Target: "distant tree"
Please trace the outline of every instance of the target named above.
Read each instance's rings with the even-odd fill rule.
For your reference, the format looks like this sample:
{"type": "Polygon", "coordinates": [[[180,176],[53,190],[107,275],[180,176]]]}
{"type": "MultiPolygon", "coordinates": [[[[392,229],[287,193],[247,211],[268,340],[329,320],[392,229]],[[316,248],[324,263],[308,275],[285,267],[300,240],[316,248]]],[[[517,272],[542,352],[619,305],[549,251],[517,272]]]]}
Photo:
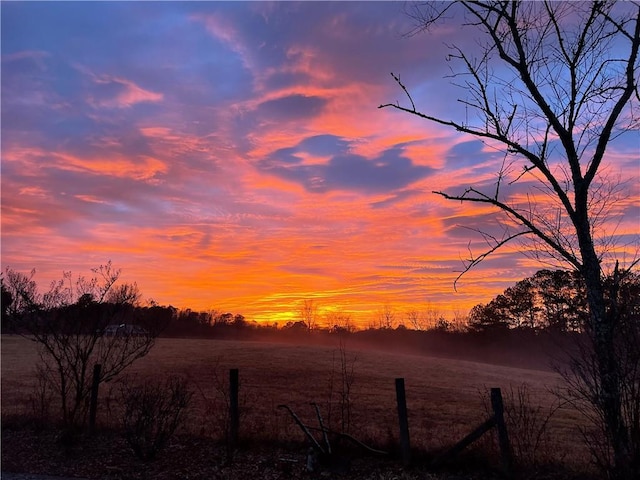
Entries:
{"type": "Polygon", "coordinates": [[[300,319],[306,324],[309,331],[313,330],[317,327],[318,309],[313,299],[304,299],[300,307],[300,319]]]}
{"type": "Polygon", "coordinates": [[[236,314],[234,317],[233,322],[233,326],[236,328],[243,328],[248,326],[249,325],[244,316],[240,314],[236,314]]]}
{"type": "Polygon", "coordinates": [[[446,320],[444,317],[440,317],[435,323],[434,327],[433,328],[434,331],[443,332],[448,332],[452,331],[454,326],[453,325],[450,321],[446,320]]]}
{"type": "Polygon", "coordinates": [[[481,304],[473,307],[469,315],[469,329],[474,332],[493,332],[506,331],[510,325],[510,315],[508,309],[508,303],[505,295],[499,295],[486,305],[481,304]]]}
{"type": "Polygon", "coordinates": [[[330,333],[352,333],[355,331],[355,327],[352,321],[351,316],[343,312],[339,311],[333,311],[328,313],[326,318],[326,322],[329,327],[330,333]]]}
{"type": "Polygon", "coordinates": [[[411,310],[406,313],[407,324],[415,330],[423,331],[436,328],[436,326],[443,317],[442,313],[436,308],[429,303],[420,310],[411,310]]]}
{"type": "Polygon", "coordinates": [[[200,326],[208,328],[212,326],[213,322],[213,320],[210,312],[205,311],[203,312],[199,312],[197,316],[198,322],[200,326]]]}
{"type": "Polygon", "coordinates": [[[634,324],[640,327],[640,274],[636,272],[630,272],[621,282],[611,278],[606,279],[608,294],[615,294],[619,297],[617,301],[611,301],[610,304],[618,307],[618,315],[619,321],[623,323],[634,324]]]}
{"type": "Polygon", "coordinates": [[[218,314],[214,319],[214,324],[217,326],[228,326],[232,324],[233,320],[233,314],[229,313],[218,314]]]}
{"type": "Polygon", "coordinates": [[[120,323],[125,318],[132,322],[132,305],[125,303],[108,303],[107,299],[124,299],[121,295],[111,296],[111,292],[134,291],[133,287],[117,286],[121,271],[113,268],[110,262],[93,270],[94,276],[90,279],[80,276],[74,281],[70,272],[66,272],[61,280],[52,283],[49,289],[41,295],[34,280],[35,270],[29,276],[10,269],[6,270],[6,288],[15,300],[10,307],[10,321],[14,330],[38,342],[40,359],[37,367],[40,378],[60,399],[63,424],[68,427],[79,427],[85,422],[94,364],[102,365],[99,381],[104,382],[115,377],[137,359],[146,355],[152,347],[161,327],[155,319],[149,319],[137,329],[121,329],[108,336],[104,333],[107,326],[120,323]]]}
{"type": "Polygon", "coordinates": [[[548,329],[561,332],[574,331],[583,331],[589,317],[585,289],[581,277],[574,272],[569,271],[544,269],[537,272],[531,277],[523,279],[497,296],[486,305],[478,305],[472,312],[472,326],[476,331],[500,326],[507,328],[548,329]]]}
{"type": "Polygon", "coordinates": [[[152,325],[156,326],[149,329],[158,333],[164,333],[169,325],[173,322],[177,314],[177,308],[170,306],[151,305],[146,307],[140,307],[136,309],[136,316],[139,320],[139,324],[143,326],[152,325]]]}
{"type": "Polygon", "coordinates": [[[423,321],[423,317],[418,310],[410,310],[405,313],[407,324],[411,326],[415,330],[426,330],[426,326],[423,321]]]}
{"type": "Polygon", "coordinates": [[[387,304],[378,312],[377,317],[378,322],[377,329],[387,330],[394,329],[396,321],[396,317],[395,310],[389,305],[387,304]]]}
{"type": "Polygon", "coordinates": [[[453,312],[450,323],[451,323],[451,330],[462,332],[467,330],[469,319],[469,315],[458,309],[455,309],[453,312]]]}
{"type": "Polygon", "coordinates": [[[306,332],[308,331],[308,327],[306,323],[302,321],[289,321],[284,325],[283,330],[300,333],[306,332]]]}
{"type": "Polygon", "coordinates": [[[10,322],[9,327],[14,329],[19,328],[15,320],[21,316],[33,313],[37,306],[36,300],[38,297],[37,288],[37,284],[33,279],[36,272],[34,268],[28,275],[7,268],[5,272],[5,277],[3,280],[3,285],[8,296],[12,297],[12,301],[6,305],[6,313],[10,322]]]}
{"type": "MultiPolygon", "coordinates": [[[[384,105],[478,138],[490,148],[505,153],[493,185],[470,185],[460,193],[434,192],[446,199],[492,207],[502,215],[504,234],[498,237],[487,231],[479,231],[490,246],[483,253],[471,255],[463,270],[468,271],[503,246],[515,240],[525,240],[527,249],[535,258],[568,264],[579,273],[584,281],[589,312],[588,330],[597,367],[597,383],[591,400],[594,408],[601,414],[606,434],[613,452],[613,476],[631,478],[633,464],[640,464],[639,453],[633,445],[632,428],[623,415],[621,359],[615,347],[619,321],[611,314],[619,309],[614,305],[608,306],[603,267],[616,268],[611,278],[619,280],[628,272],[613,260],[615,241],[603,227],[606,216],[619,197],[620,189],[602,173],[611,139],[638,128],[637,103],[639,99],[640,4],[607,1],[571,2],[459,1],[450,3],[428,2],[416,4],[412,13],[417,21],[417,31],[428,30],[448,20],[452,9],[460,9],[466,16],[464,26],[482,34],[486,39],[477,55],[454,46],[449,58],[460,62],[463,70],[452,75],[468,96],[460,100],[467,113],[465,120],[451,120],[419,111],[409,90],[395,74],[394,79],[406,95],[408,106],[393,103],[384,105]],[[513,195],[515,185],[522,185],[528,191],[513,195]]],[[[615,302],[617,295],[609,295],[609,300],[615,302]]]]}
{"type": "Polygon", "coordinates": [[[1,298],[0,297],[1,317],[1,323],[2,331],[6,333],[10,329],[9,320],[9,311],[13,302],[13,297],[11,293],[6,289],[4,282],[4,278],[0,278],[1,298]]]}
{"type": "Polygon", "coordinates": [[[534,329],[539,326],[538,318],[539,308],[536,303],[536,295],[530,280],[526,279],[517,282],[515,286],[509,288],[504,292],[504,296],[508,299],[512,315],[511,324],[517,328],[525,328],[534,329]]]}
{"type": "Polygon", "coordinates": [[[574,272],[559,270],[552,271],[548,270],[543,270],[536,273],[532,279],[533,285],[539,298],[541,312],[546,327],[559,331],[581,330],[588,320],[588,308],[586,302],[586,295],[581,277],[574,272]]]}

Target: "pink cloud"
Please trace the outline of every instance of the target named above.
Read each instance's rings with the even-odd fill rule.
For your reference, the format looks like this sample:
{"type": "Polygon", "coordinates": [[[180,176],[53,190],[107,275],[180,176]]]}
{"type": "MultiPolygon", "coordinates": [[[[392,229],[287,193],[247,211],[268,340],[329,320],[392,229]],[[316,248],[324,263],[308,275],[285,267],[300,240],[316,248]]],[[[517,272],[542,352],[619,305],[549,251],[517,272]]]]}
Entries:
{"type": "Polygon", "coordinates": [[[23,50],[9,54],[3,54],[1,57],[1,61],[7,63],[20,60],[29,59],[34,60],[40,67],[44,69],[45,65],[42,59],[48,58],[52,55],[45,51],[31,50],[23,50]]]}
{"type": "Polygon", "coordinates": [[[107,92],[93,93],[88,94],[88,102],[95,107],[120,108],[128,108],[138,103],[149,102],[155,103],[160,102],[164,99],[164,94],[144,89],[132,81],[122,77],[105,74],[97,74],[84,66],[76,64],[75,68],[89,77],[95,86],[108,88],[107,92]]]}
{"type": "Polygon", "coordinates": [[[144,89],[129,81],[122,79],[114,79],[115,82],[118,82],[125,86],[125,90],[115,98],[115,102],[117,106],[124,107],[129,107],[137,103],[146,102],[159,102],[163,100],[164,96],[163,94],[149,91],[144,89]]]}
{"type": "Polygon", "coordinates": [[[159,174],[166,172],[167,168],[166,164],[156,158],[145,156],[140,156],[134,160],[123,156],[115,155],[112,156],[80,157],[65,153],[58,153],[53,156],[60,160],[58,167],[62,170],[66,170],[88,172],[97,175],[103,175],[126,178],[132,178],[136,180],[151,180],[159,174]]]}

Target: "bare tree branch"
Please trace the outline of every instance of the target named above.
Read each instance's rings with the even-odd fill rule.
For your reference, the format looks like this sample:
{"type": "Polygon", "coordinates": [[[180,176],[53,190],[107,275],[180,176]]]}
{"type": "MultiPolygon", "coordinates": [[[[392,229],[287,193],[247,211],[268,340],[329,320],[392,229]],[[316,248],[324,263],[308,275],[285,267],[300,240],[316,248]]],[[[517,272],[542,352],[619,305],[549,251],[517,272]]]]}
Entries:
{"type": "Polygon", "coordinates": [[[603,276],[604,264],[618,259],[605,259],[605,254],[614,253],[615,241],[604,222],[617,200],[616,185],[608,187],[602,166],[612,139],[640,125],[639,106],[640,4],[594,0],[590,2],[537,2],[464,0],[447,4],[416,6],[412,15],[421,22],[413,34],[447,20],[446,14],[458,8],[466,15],[462,25],[485,35],[477,55],[453,46],[451,58],[460,62],[462,71],[454,71],[450,78],[465,91],[467,97],[457,100],[465,107],[465,120],[448,120],[420,110],[409,89],[395,73],[391,75],[408,100],[409,107],[398,102],[382,104],[379,108],[391,108],[474,137],[505,152],[492,195],[483,192],[480,186],[466,187],[462,193],[433,192],[446,199],[493,206],[502,215],[505,225],[519,224],[520,229],[514,233],[506,229],[502,239],[477,229],[489,246],[479,255],[471,252],[461,275],[510,242],[525,237],[534,248],[533,254],[562,260],[578,272],[584,281],[590,316],[585,329],[592,335],[593,353],[590,374],[597,388],[594,403],[600,414],[614,457],[613,477],[628,478],[640,449],[622,410],[629,391],[623,355],[617,350],[618,324],[615,305],[611,304],[603,276]],[[504,187],[526,179],[531,181],[524,204],[504,187]],[[514,169],[516,160],[523,162],[520,169],[514,169]],[[476,118],[469,121],[469,109],[476,118]]]}

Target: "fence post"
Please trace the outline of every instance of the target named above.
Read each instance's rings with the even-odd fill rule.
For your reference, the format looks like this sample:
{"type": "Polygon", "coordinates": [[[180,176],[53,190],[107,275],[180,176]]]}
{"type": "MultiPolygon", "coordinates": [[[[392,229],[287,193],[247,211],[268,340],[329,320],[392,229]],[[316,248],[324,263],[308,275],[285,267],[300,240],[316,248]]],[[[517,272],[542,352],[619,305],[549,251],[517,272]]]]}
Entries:
{"type": "Polygon", "coordinates": [[[238,369],[230,369],[229,374],[230,389],[229,390],[229,418],[230,422],[229,437],[229,447],[233,450],[237,444],[239,428],[239,374],[238,369]]]}
{"type": "Polygon", "coordinates": [[[407,410],[406,401],[404,378],[396,378],[395,381],[397,404],[399,422],[400,438],[400,443],[402,458],[404,466],[409,466],[411,459],[410,442],[407,410]]]}
{"type": "Polygon", "coordinates": [[[504,418],[504,406],[500,388],[491,388],[491,403],[494,414],[498,435],[498,439],[501,456],[502,465],[505,473],[508,478],[512,478],[512,461],[510,444],[504,418]]]}
{"type": "Polygon", "coordinates": [[[93,371],[91,394],[90,398],[89,419],[89,433],[93,434],[95,430],[98,396],[100,380],[101,368],[101,364],[95,364],[93,371]]]}

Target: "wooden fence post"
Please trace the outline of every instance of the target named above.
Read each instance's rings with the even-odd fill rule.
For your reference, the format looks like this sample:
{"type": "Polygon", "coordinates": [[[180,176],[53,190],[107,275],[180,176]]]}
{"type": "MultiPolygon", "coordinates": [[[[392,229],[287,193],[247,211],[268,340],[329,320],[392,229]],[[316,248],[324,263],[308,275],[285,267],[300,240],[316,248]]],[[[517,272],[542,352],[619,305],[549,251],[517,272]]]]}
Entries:
{"type": "Polygon", "coordinates": [[[229,392],[229,419],[230,423],[229,432],[229,448],[234,449],[237,444],[239,428],[239,373],[238,369],[230,369],[229,376],[230,387],[229,392]]]}
{"type": "Polygon", "coordinates": [[[396,378],[395,381],[397,404],[399,422],[400,438],[400,443],[402,458],[404,466],[409,466],[411,459],[410,443],[408,419],[405,390],[404,378],[396,378]]]}
{"type": "Polygon", "coordinates": [[[500,388],[491,388],[491,403],[494,414],[498,435],[498,439],[503,469],[508,478],[511,478],[512,474],[512,465],[511,450],[507,430],[504,419],[504,406],[500,388]]]}
{"type": "Polygon", "coordinates": [[[101,368],[101,364],[95,364],[93,371],[91,394],[90,398],[89,419],[89,433],[93,434],[95,430],[98,396],[100,380],[101,368]]]}

